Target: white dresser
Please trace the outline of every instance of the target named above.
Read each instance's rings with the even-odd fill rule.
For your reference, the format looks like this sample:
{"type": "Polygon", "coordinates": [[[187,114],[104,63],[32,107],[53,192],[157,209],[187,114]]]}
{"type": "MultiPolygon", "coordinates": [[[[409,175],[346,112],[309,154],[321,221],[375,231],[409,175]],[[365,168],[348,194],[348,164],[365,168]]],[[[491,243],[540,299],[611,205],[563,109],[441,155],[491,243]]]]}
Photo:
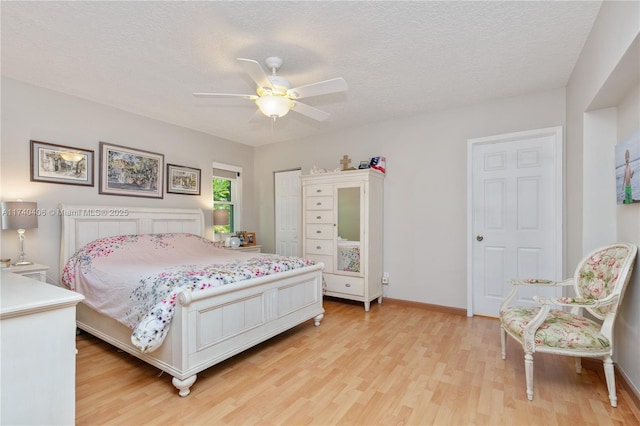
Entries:
{"type": "Polygon", "coordinates": [[[366,169],[302,176],[303,200],[303,256],[312,260],[324,263],[325,295],[364,302],[365,311],[369,310],[371,301],[377,299],[382,302],[383,206],[383,191],[384,175],[377,170],[366,169]]]}
{"type": "Polygon", "coordinates": [[[5,425],[71,425],[75,423],[76,305],[84,298],[80,294],[4,270],[2,269],[0,285],[1,296],[0,301],[0,424],[5,425]]]}

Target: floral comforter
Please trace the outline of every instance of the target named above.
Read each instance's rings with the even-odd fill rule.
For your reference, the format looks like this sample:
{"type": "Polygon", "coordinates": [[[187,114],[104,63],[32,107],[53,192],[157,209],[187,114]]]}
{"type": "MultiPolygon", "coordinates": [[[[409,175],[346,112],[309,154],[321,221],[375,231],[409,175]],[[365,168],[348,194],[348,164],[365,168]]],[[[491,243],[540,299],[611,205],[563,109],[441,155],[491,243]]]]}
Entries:
{"type": "Polygon", "coordinates": [[[143,352],[150,352],[160,347],[168,331],[174,312],[178,294],[185,289],[195,291],[312,265],[311,261],[302,258],[234,251],[222,248],[219,244],[191,234],[146,234],[119,236],[99,239],[88,244],[76,252],[63,269],[62,282],[64,286],[85,296],[84,303],[99,312],[115,319],[133,330],[131,342],[143,352]]]}

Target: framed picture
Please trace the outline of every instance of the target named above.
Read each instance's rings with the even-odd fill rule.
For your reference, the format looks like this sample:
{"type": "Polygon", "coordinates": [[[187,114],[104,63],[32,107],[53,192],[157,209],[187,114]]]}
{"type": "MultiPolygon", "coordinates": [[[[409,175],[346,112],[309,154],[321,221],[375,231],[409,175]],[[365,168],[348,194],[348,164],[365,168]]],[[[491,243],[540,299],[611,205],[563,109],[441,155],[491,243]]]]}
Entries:
{"type": "Polygon", "coordinates": [[[246,232],[245,235],[245,245],[250,245],[248,246],[256,245],[256,237],[254,232],[246,232]]]}
{"type": "Polygon", "coordinates": [[[30,142],[30,152],[31,150],[30,163],[31,167],[30,176],[30,181],[89,186],[94,186],[94,151],[32,140],[30,142]]]}
{"type": "Polygon", "coordinates": [[[163,198],[163,180],[164,156],[161,154],[100,142],[100,173],[99,194],[158,198],[163,198]]]}
{"type": "Polygon", "coordinates": [[[201,169],[193,168],[171,164],[167,164],[167,187],[166,192],[171,193],[191,195],[200,195],[201,169]]]}
{"type": "Polygon", "coordinates": [[[616,200],[618,204],[625,204],[640,203],[640,130],[637,130],[625,139],[616,144],[615,151],[616,200]]]}

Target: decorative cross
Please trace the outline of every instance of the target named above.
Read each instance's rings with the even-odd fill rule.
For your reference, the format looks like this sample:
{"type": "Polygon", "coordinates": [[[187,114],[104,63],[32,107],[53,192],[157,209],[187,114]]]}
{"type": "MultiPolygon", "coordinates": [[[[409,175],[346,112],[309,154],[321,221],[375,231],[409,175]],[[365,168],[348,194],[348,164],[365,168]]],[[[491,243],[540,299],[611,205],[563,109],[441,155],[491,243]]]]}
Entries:
{"type": "Polygon", "coordinates": [[[349,169],[349,165],[351,161],[351,159],[347,156],[349,155],[344,155],[342,160],[340,161],[340,165],[341,163],[343,167],[342,170],[345,171],[349,169]]]}

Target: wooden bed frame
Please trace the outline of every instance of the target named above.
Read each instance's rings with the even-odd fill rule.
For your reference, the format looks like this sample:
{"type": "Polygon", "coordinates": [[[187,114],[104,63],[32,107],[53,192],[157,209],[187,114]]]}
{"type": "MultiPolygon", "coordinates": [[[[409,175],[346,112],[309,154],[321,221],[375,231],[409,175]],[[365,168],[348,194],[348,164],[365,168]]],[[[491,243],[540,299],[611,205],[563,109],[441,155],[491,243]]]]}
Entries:
{"type": "MultiPolygon", "coordinates": [[[[320,264],[195,292],[186,291],[180,294],[169,332],[160,348],[150,353],[143,353],[131,344],[131,329],[81,303],[77,309],[77,326],[84,330],[173,376],[172,382],[182,397],[187,396],[199,372],[276,335],[310,319],[318,326],[324,315],[322,300],[322,270],[324,266],[320,264]]],[[[191,233],[202,236],[204,232],[204,217],[201,209],[184,209],[65,205],[59,205],[62,220],[60,262],[61,273],[66,262],[77,250],[95,239],[119,235],[153,233],[191,233]]]]}

